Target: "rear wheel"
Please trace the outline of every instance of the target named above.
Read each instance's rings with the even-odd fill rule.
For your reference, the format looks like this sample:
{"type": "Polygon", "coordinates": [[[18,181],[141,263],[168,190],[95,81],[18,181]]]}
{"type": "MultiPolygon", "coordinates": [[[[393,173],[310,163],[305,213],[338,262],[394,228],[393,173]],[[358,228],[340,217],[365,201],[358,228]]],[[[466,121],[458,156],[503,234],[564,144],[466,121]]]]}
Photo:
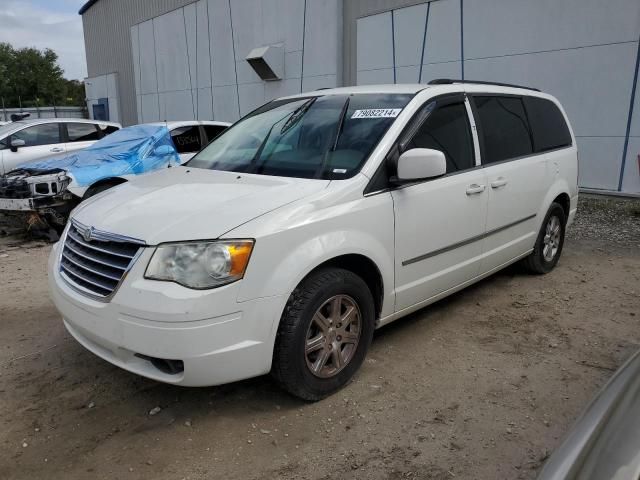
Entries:
{"type": "Polygon", "coordinates": [[[310,275],[293,292],[285,308],[280,324],[275,343],[272,374],[281,386],[292,394],[306,400],[319,400],[342,388],[353,376],[363,362],[372,339],[374,327],[374,317],[373,298],[365,282],[358,276],[347,270],[331,268],[320,270],[310,275]]]}
{"type": "Polygon", "coordinates": [[[523,263],[527,269],[534,273],[542,274],[550,272],[554,268],[558,261],[561,254],[564,242],[566,221],[566,217],[563,207],[557,203],[552,203],[543,222],[532,253],[528,257],[524,259],[523,263]]]}

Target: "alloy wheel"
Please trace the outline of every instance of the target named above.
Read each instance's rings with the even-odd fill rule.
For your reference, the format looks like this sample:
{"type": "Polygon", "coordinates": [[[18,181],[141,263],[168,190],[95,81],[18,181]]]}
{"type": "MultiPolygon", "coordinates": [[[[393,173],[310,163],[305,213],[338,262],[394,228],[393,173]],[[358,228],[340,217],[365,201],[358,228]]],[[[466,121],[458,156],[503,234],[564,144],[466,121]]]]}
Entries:
{"type": "Polygon", "coordinates": [[[544,260],[548,262],[552,261],[558,252],[561,240],[561,224],[559,218],[554,215],[549,218],[546,226],[545,235],[543,239],[543,254],[544,260]]]}
{"type": "Polygon", "coordinates": [[[335,295],[324,302],[315,313],[307,331],[305,346],[305,356],[307,366],[313,375],[322,378],[329,378],[334,376],[346,367],[353,358],[359,344],[362,327],[362,319],[360,310],[354,299],[347,295],[335,295]]]}

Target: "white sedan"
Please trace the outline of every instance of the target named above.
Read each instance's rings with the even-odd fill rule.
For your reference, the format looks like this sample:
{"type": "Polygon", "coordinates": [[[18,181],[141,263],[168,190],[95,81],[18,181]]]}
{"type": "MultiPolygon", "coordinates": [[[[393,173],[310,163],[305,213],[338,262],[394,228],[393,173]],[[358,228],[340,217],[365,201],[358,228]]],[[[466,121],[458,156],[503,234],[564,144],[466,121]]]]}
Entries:
{"type": "Polygon", "coordinates": [[[22,164],[54,155],[86,148],[107,135],[121,129],[120,123],[72,118],[45,118],[37,119],[21,120],[0,125],[0,174],[7,173],[22,164]]]}

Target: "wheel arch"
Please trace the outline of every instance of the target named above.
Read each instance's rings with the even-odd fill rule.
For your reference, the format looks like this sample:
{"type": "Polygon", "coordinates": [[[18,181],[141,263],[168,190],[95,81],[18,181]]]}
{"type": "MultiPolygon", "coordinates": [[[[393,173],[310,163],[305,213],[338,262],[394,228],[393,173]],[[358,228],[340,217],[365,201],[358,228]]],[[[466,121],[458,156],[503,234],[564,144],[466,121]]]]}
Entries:
{"type": "Polygon", "coordinates": [[[379,319],[382,309],[384,294],[384,282],[378,265],[368,257],[359,253],[352,253],[350,254],[342,254],[326,260],[312,268],[303,278],[301,282],[317,271],[326,268],[338,268],[347,270],[359,276],[367,285],[374,299],[375,319],[379,319]]]}
{"type": "Polygon", "coordinates": [[[538,224],[538,230],[541,226],[544,218],[552,203],[557,202],[562,206],[567,220],[569,218],[570,208],[570,194],[569,196],[570,189],[566,180],[559,178],[551,187],[547,192],[544,201],[543,201],[537,214],[538,224]]]}
{"type": "Polygon", "coordinates": [[[93,183],[87,187],[87,191],[93,188],[96,188],[104,185],[108,185],[115,186],[127,182],[128,180],[124,178],[115,176],[117,177],[109,177],[101,179],[93,183]]]}
{"type": "Polygon", "coordinates": [[[556,196],[552,202],[553,203],[557,203],[561,205],[564,211],[565,215],[565,219],[568,219],[570,211],[570,198],[568,194],[569,193],[563,192],[556,196]]]}

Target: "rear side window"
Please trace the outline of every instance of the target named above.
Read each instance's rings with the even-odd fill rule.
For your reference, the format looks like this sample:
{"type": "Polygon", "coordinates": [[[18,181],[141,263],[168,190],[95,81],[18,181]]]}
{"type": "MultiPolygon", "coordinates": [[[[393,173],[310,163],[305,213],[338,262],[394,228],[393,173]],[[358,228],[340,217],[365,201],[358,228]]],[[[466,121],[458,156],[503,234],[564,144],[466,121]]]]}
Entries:
{"type": "Polygon", "coordinates": [[[94,141],[100,139],[99,133],[94,124],[88,123],[66,123],[67,130],[68,142],[73,142],[94,141]]]}
{"type": "Polygon", "coordinates": [[[572,142],[570,132],[563,115],[555,103],[546,99],[535,97],[525,97],[524,102],[531,127],[535,152],[542,152],[558,148],[571,146],[572,142]]]}
{"type": "Polygon", "coordinates": [[[207,139],[207,143],[210,142],[226,129],[227,127],[223,126],[213,125],[203,125],[204,130],[206,134],[207,139]]]}
{"type": "Polygon", "coordinates": [[[532,154],[533,150],[530,127],[524,107],[522,99],[518,97],[502,96],[473,96],[480,125],[479,134],[483,147],[482,164],[498,162],[532,154]]]}
{"type": "Polygon", "coordinates": [[[417,131],[413,137],[406,145],[405,149],[418,148],[427,148],[442,151],[445,155],[447,167],[446,172],[451,173],[475,167],[472,137],[466,109],[464,103],[453,103],[436,108],[427,118],[417,131]]]}
{"type": "Polygon", "coordinates": [[[198,125],[181,127],[171,130],[171,137],[178,153],[193,153],[198,152],[201,148],[200,130],[198,125]]]}

